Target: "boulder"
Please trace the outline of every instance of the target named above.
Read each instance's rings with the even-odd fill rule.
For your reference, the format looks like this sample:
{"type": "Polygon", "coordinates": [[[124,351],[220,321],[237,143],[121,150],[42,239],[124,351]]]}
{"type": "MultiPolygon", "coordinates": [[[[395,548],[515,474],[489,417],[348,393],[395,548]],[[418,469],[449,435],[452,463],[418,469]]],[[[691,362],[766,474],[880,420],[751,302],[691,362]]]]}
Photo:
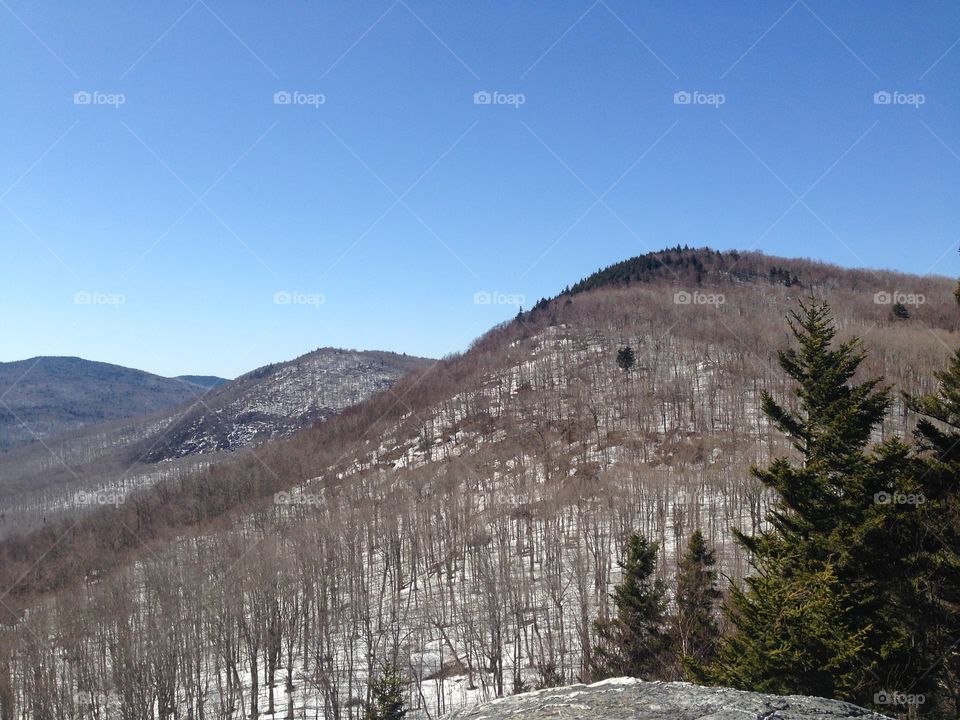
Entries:
{"type": "Polygon", "coordinates": [[[805,696],[782,696],[674,682],[648,682],[631,678],[616,678],[589,685],[583,684],[524,693],[461,709],[450,715],[451,720],[523,720],[529,718],[587,718],[591,720],[744,720],[751,718],[758,720],[843,719],[884,720],[884,716],[845,702],[805,696]]]}

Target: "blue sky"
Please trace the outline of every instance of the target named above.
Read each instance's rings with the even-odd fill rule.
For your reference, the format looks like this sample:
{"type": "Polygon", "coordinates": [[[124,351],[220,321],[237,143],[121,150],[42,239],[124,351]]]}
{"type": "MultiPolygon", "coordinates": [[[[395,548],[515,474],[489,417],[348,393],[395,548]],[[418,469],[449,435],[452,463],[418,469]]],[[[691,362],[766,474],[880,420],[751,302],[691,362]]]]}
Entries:
{"type": "Polygon", "coordinates": [[[218,0],[84,3],[3,1],[0,8],[0,119],[5,152],[0,174],[0,250],[2,259],[0,361],[50,354],[77,355],[166,374],[207,373],[231,376],[326,345],[386,349],[435,357],[462,349],[486,328],[515,314],[518,295],[527,306],[613,261],[679,243],[819,258],[840,264],[960,276],[957,247],[960,236],[960,6],[953,2],[623,2],[435,2],[431,0],[261,3],[218,0]],[[497,293],[490,304],[475,303],[477,292],[497,293]]]}

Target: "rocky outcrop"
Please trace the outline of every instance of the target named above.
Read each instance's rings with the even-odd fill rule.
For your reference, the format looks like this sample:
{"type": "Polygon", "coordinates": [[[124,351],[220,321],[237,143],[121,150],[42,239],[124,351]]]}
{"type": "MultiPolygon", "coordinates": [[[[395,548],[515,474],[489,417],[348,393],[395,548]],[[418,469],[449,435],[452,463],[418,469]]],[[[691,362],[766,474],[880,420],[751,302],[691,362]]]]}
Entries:
{"type": "Polygon", "coordinates": [[[881,720],[885,717],[848,703],[807,696],[778,696],[722,688],[702,687],[687,683],[647,682],[630,678],[619,678],[588,685],[575,685],[520,694],[457,711],[450,716],[451,720],[524,720],[528,718],[545,718],[605,720],[745,720],[750,717],[759,720],[846,719],[881,720]]]}

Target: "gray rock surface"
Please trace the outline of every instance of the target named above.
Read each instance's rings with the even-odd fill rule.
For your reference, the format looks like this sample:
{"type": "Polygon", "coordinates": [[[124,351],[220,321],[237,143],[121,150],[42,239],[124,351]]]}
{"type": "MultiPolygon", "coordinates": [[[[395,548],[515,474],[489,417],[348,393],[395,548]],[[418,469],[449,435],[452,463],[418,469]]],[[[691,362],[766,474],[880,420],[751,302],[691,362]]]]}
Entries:
{"type": "Polygon", "coordinates": [[[520,694],[460,710],[449,716],[451,720],[519,720],[527,718],[589,718],[593,720],[747,720],[798,720],[802,718],[881,720],[885,717],[848,703],[805,696],[779,696],[719,688],[703,687],[687,683],[647,682],[630,678],[618,678],[589,685],[575,685],[520,694]]]}

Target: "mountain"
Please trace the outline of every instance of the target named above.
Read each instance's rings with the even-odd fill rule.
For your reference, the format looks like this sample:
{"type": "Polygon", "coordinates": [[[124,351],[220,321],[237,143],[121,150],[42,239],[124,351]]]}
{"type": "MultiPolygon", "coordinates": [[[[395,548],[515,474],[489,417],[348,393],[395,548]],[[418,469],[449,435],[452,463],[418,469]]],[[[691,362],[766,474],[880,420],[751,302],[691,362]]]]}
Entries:
{"type": "Polygon", "coordinates": [[[283,437],[328,418],[375,393],[383,391],[409,371],[430,366],[432,360],[386,352],[322,348],[287,362],[266,365],[231,381],[205,377],[187,385],[181,380],[169,381],[181,388],[190,387],[190,395],[174,408],[135,417],[90,425],[0,454],[0,512],[8,512],[11,520],[0,522],[0,535],[26,528],[76,508],[74,495],[80,490],[105,487],[128,489],[148,485],[162,477],[177,477],[221,461],[231,453],[283,437]]]}
{"type": "Polygon", "coordinates": [[[73,357],[36,357],[31,359],[0,364],[0,451],[26,444],[87,425],[154,413],[174,407],[200,395],[210,386],[211,379],[195,382],[189,378],[167,378],[125,367],[73,357]]]}
{"type": "Polygon", "coordinates": [[[827,720],[882,720],[886,717],[848,703],[812,697],[771,695],[720,688],[702,687],[686,683],[645,682],[634,678],[616,678],[588,685],[581,684],[520,694],[454,712],[449,716],[450,720],[530,720],[548,717],[563,720],[590,718],[597,720],[740,720],[746,717],[783,720],[807,720],[812,717],[827,720]]]}
{"type": "MultiPolygon", "coordinates": [[[[696,528],[716,550],[721,575],[739,584],[749,569],[743,549],[732,540],[732,529],[754,534],[762,525],[773,499],[751,473],[751,466],[796,453],[789,441],[772,428],[760,408],[764,391],[783,403],[793,402],[795,388],[777,365],[778,352],[793,342],[784,317],[810,296],[830,301],[841,341],[859,335],[868,353],[859,375],[884,375],[895,401],[875,439],[909,438],[916,419],[898,393],[930,394],[960,335],[953,280],[875,270],[849,270],[809,260],[673,248],[599,272],[477,339],[467,352],[415,369],[381,391],[323,421],[202,467],[176,464],[220,457],[213,449],[232,425],[214,429],[215,409],[199,435],[175,428],[179,446],[212,450],[151,465],[170,474],[134,491],[109,473],[96,490],[98,506],[81,519],[63,518],[25,536],[0,540],[0,586],[9,587],[4,606],[43,605],[21,619],[9,671],[26,699],[55,693],[65,704],[80,696],[99,707],[128,703],[124,688],[176,699],[185,715],[202,701],[211,714],[239,708],[248,717],[278,706],[290,716],[345,716],[363,702],[369,677],[386,658],[402,663],[411,718],[429,717],[526,690],[580,682],[590,675],[595,619],[608,616],[625,540],[637,531],[658,542],[658,577],[673,584],[677,557],[696,528]],[[112,675],[96,655],[102,646],[125,649],[112,675]],[[29,684],[31,662],[44,665],[44,678],[75,678],[65,683],[29,684]],[[633,349],[637,362],[625,372],[616,361],[625,345],[633,349]],[[33,638],[63,638],[38,645],[33,638]]],[[[63,496],[32,505],[49,513],[63,496]]],[[[260,392],[250,411],[266,412],[260,392]]],[[[877,684],[868,697],[896,690],[877,684]]],[[[663,674],[678,676],[680,668],[664,665],[663,674]]]]}
{"type": "Polygon", "coordinates": [[[145,439],[143,445],[150,445],[138,456],[148,463],[216,451],[232,451],[289,435],[298,430],[325,419],[379,391],[386,389],[405,373],[432,363],[426,359],[383,352],[362,352],[332,348],[322,348],[287,362],[261,367],[211,391],[164,428],[162,440],[145,439]]]}
{"type": "Polygon", "coordinates": [[[222,385],[230,381],[229,380],[214,376],[192,375],[183,375],[181,376],[177,376],[177,379],[208,389],[222,385]]]}
{"type": "Polygon", "coordinates": [[[604,288],[624,288],[665,282],[688,290],[705,285],[723,284],[734,287],[741,284],[773,285],[791,289],[796,293],[848,291],[861,293],[873,289],[873,303],[890,308],[898,292],[903,295],[902,299],[913,304],[924,304],[925,295],[905,292],[906,288],[929,287],[931,283],[941,286],[946,278],[931,276],[920,277],[889,270],[851,269],[809,259],[772,257],[759,252],[719,251],[706,248],[677,247],[630,258],[601,269],[566,288],[554,298],[540,300],[534,310],[541,310],[554,300],[604,288]]]}

